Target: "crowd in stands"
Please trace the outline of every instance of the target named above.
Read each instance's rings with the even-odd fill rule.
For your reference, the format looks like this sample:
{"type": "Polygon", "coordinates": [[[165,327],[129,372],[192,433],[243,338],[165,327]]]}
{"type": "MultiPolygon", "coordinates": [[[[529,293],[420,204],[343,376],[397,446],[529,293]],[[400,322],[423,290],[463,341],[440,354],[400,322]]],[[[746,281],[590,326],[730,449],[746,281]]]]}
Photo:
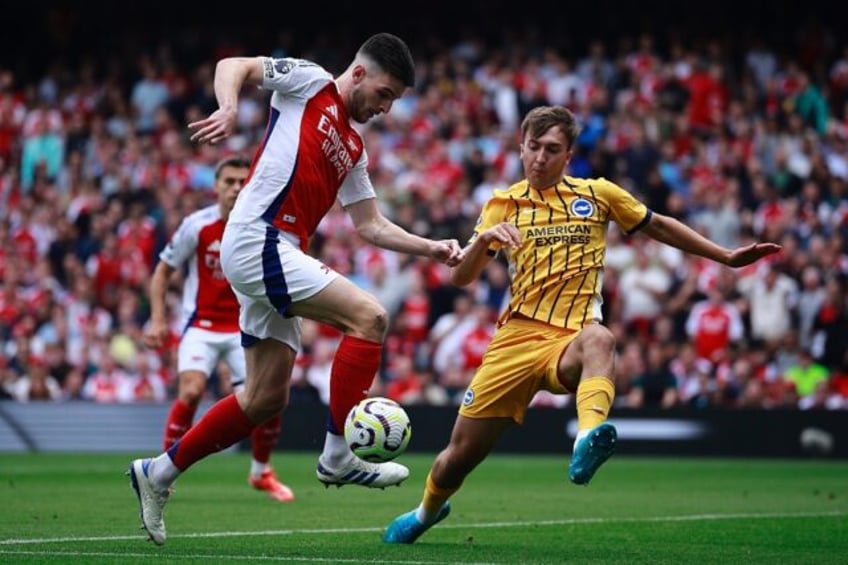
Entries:
{"type": "MultiPolygon", "coordinates": [[[[591,42],[576,52],[547,47],[530,37],[492,46],[472,35],[419,56],[415,91],[396,103],[391,113],[363,129],[372,176],[385,214],[414,233],[466,242],[487,196],[521,178],[517,131],[524,113],[539,104],[562,104],[576,112],[583,127],[570,168],[574,176],[606,177],[637,194],[653,210],[679,218],[728,248],[759,240],[779,242],[785,250],[773,259],[738,271],[688,256],[641,236],[610,230],[604,288],[604,320],[618,338],[616,406],[647,407],[848,409],[848,243],[848,47],[811,32],[791,55],[753,38],[732,51],[719,40],[688,46],[684,39],[648,34],[591,42]]],[[[148,284],[158,253],[184,216],[211,202],[214,165],[231,153],[251,157],[264,132],[268,93],[257,88],[241,96],[238,133],[219,146],[194,146],[184,125],[217,108],[211,86],[216,54],[188,67],[164,43],[116,66],[86,59],[71,67],[51,66],[38,80],[21,82],[9,67],[0,69],[0,396],[25,401],[83,399],[96,402],[161,402],[174,394],[181,280],[174,280],[169,297],[174,339],[159,351],[144,348],[140,335],[149,318],[148,284]]],[[[311,243],[311,253],[377,296],[392,316],[382,366],[373,391],[408,404],[456,404],[482,356],[508,294],[509,271],[503,260],[493,261],[481,279],[467,288],[452,287],[444,265],[375,249],[360,242],[341,208],[328,215],[311,243]]],[[[333,329],[305,320],[291,402],[327,402],[330,365],[339,334],[333,329]]],[[[273,52],[312,59],[337,72],[330,51],[273,52]]],[[[533,404],[561,406],[570,399],[539,394],[533,404]]],[[[226,392],[228,375],[222,366],[210,395],[226,392]]],[[[229,53],[260,54],[229,44],[229,53]]]]}

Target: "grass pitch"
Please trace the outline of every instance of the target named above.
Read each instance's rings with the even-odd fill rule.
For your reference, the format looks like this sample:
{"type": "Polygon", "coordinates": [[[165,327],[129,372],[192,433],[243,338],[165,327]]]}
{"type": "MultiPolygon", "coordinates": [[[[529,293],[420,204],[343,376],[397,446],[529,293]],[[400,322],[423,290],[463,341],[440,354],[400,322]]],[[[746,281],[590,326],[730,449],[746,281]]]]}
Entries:
{"type": "Polygon", "coordinates": [[[0,455],[0,563],[195,563],[394,563],[407,564],[448,563],[501,564],[534,563],[816,563],[848,563],[848,462],[820,461],[681,459],[614,457],[599,471],[588,488],[571,485],[566,478],[567,457],[493,455],[479,467],[452,501],[454,513],[411,546],[392,546],[381,543],[382,530],[394,516],[417,505],[432,455],[406,454],[399,460],[411,467],[411,477],[403,486],[382,491],[350,486],[326,489],[313,477],[317,453],[275,453],[277,473],[295,490],[296,502],[285,504],[273,502],[247,486],[248,454],[220,454],[201,462],[179,480],[166,513],[168,540],[164,547],[154,546],[139,529],[136,499],[124,474],[130,455],[0,455]]]}

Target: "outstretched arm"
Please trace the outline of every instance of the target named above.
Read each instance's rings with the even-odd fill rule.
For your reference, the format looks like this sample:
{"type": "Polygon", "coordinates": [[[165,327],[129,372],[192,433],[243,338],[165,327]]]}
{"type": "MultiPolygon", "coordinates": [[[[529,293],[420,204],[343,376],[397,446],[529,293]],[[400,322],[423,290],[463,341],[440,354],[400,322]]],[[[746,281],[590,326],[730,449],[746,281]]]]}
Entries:
{"type": "Polygon", "coordinates": [[[408,254],[430,257],[451,266],[455,265],[462,257],[462,251],[456,239],[435,241],[412,234],[385,218],[379,210],[375,198],[368,198],[354,203],[346,207],[360,237],[371,244],[381,248],[408,254]]]}
{"type": "Polygon", "coordinates": [[[756,243],[731,250],[725,248],[711,241],[684,224],[673,218],[660,214],[654,213],[649,223],[641,231],[656,240],[682,250],[682,251],[707,258],[731,267],[740,267],[753,263],[764,257],[778,252],[782,249],[780,245],[772,243],[756,243]]]}
{"type": "Polygon", "coordinates": [[[229,137],[235,129],[239,95],[242,87],[246,84],[261,85],[263,73],[261,58],[255,57],[234,57],[222,59],[217,63],[214,79],[214,91],[219,108],[207,118],[188,124],[189,129],[194,130],[190,140],[199,143],[207,143],[214,144],[229,137]]]}

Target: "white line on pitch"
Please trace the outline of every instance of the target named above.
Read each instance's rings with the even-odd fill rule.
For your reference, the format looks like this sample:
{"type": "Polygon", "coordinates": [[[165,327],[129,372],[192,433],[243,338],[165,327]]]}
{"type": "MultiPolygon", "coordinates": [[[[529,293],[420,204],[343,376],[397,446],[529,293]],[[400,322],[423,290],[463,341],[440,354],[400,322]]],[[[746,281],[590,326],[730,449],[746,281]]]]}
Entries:
{"type": "MultiPolygon", "coordinates": [[[[695,514],[691,515],[643,517],[583,518],[547,520],[445,524],[439,525],[438,529],[467,529],[500,528],[534,526],[552,526],[609,523],[644,523],[729,520],[738,519],[782,519],[828,517],[837,517],[847,515],[847,511],[831,511],[827,512],[770,513],[695,514]]],[[[235,537],[338,534],[382,532],[384,527],[369,527],[363,528],[294,529],[280,530],[209,532],[168,535],[169,539],[218,538],[235,537]]],[[[0,540],[0,545],[12,545],[96,541],[116,541],[136,539],[143,539],[143,534],[133,535],[38,538],[24,538],[0,540]]]]}
{"type": "MultiPolygon", "coordinates": [[[[403,565],[499,565],[495,563],[467,562],[457,562],[409,560],[395,560],[377,559],[371,560],[360,558],[353,559],[349,558],[327,557],[266,556],[224,555],[196,554],[167,554],[167,560],[192,559],[238,561],[299,562],[338,563],[358,563],[380,565],[396,564],[403,565]]],[[[111,557],[151,559],[157,557],[157,554],[147,553],[105,552],[63,551],[0,550],[0,555],[71,557],[89,558],[94,557],[111,557]]]]}

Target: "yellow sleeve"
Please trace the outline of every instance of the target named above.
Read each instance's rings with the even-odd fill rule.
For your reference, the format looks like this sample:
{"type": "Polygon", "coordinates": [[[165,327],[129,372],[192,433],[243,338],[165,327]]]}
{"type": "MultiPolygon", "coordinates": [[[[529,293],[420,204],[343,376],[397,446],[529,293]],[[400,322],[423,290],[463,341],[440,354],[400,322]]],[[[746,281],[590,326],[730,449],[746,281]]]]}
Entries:
{"type": "MultiPolygon", "coordinates": [[[[486,202],[477,220],[474,230],[469,239],[468,244],[472,244],[481,233],[494,226],[507,220],[507,208],[506,204],[508,200],[500,197],[496,194],[486,202]]],[[[491,252],[496,252],[501,246],[499,242],[493,242],[489,247],[491,252]]]]}
{"type": "Polygon", "coordinates": [[[602,185],[603,189],[610,204],[610,215],[612,220],[616,222],[626,234],[632,234],[646,225],[650,220],[652,213],[646,206],[629,192],[614,183],[606,180],[602,185]]]}

